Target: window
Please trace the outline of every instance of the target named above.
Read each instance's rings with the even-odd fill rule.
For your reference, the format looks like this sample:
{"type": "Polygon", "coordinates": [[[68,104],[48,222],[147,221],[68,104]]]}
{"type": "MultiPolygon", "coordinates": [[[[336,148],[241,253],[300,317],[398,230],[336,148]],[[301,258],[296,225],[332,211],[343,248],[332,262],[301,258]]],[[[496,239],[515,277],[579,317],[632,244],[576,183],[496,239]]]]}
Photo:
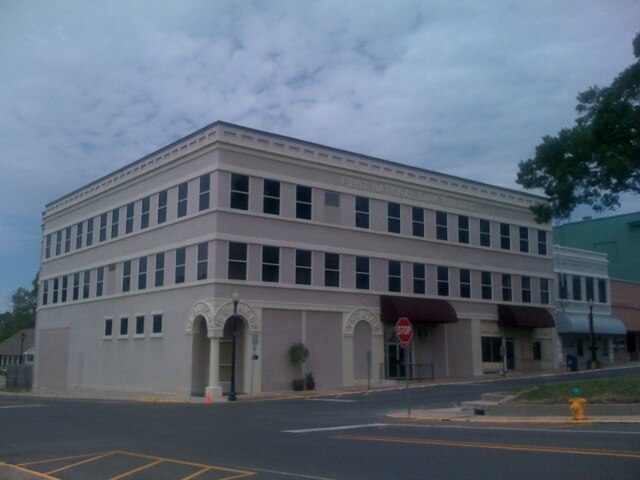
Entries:
{"type": "Polygon", "coordinates": [[[178,192],[177,213],[177,217],[180,218],[186,216],[187,212],[188,190],[188,182],[184,182],[178,185],[178,192]]]}
{"type": "Polygon", "coordinates": [[[56,277],[53,281],[53,295],[52,299],[53,303],[54,304],[58,303],[59,283],[59,279],[57,278],[56,277]]]}
{"type": "Polygon", "coordinates": [[[94,223],[93,218],[87,220],[87,222],[86,242],[85,242],[87,247],[91,246],[93,241],[93,229],[94,223]]]}
{"type": "Polygon", "coordinates": [[[276,215],[280,215],[280,182],[272,180],[265,179],[263,182],[263,213],[276,215]]]}
{"type": "Polygon", "coordinates": [[[325,286],[330,287],[340,287],[340,255],[331,253],[325,253],[325,286]]]}
{"type": "Polygon", "coordinates": [[[458,239],[459,243],[469,244],[470,233],[469,232],[469,216],[458,216],[458,239]]]}
{"type": "Polygon", "coordinates": [[[65,230],[65,245],[64,249],[65,253],[69,253],[71,248],[71,227],[67,227],[65,230]]]}
{"type": "Polygon", "coordinates": [[[549,295],[549,280],[545,278],[541,279],[540,280],[540,303],[543,304],[549,304],[550,300],[549,295]]]}
{"type": "Polygon", "coordinates": [[[369,199],[365,197],[356,196],[355,213],[355,227],[369,229],[369,199]]]}
{"type": "Polygon", "coordinates": [[[538,254],[541,255],[547,255],[547,232],[539,229],[538,234],[538,254]]]}
{"type": "Polygon", "coordinates": [[[150,197],[147,196],[142,199],[141,212],[141,221],[140,228],[145,229],[149,227],[150,204],[150,197]]]}
{"type": "Polygon", "coordinates": [[[185,273],[186,253],[186,249],[187,248],[184,247],[176,249],[175,254],[175,284],[185,283],[185,273]]]}
{"type": "Polygon", "coordinates": [[[356,256],[355,261],[355,278],[356,288],[359,289],[368,290],[370,287],[370,260],[368,257],[356,256]]]}
{"type": "Polygon", "coordinates": [[[112,211],[111,232],[111,238],[113,239],[118,237],[119,229],[119,209],[115,209],[112,211]]]}
{"type": "Polygon", "coordinates": [[[599,294],[598,299],[599,303],[607,303],[607,280],[605,279],[598,279],[598,292],[599,294]]]}
{"type": "Polygon", "coordinates": [[[296,270],[295,272],[296,284],[308,285],[312,285],[312,252],[307,250],[296,250],[296,270]]]}
{"type": "Polygon", "coordinates": [[[84,273],[83,292],[83,299],[85,299],[89,298],[90,292],[90,277],[91,271],[87,269],[84,273]]]}
{"type": "Polygon", "coordinates": [[[279,282],[279,248],[270,246],[262,246],[262,281],[267,282],[279,282]]]}
{"type": "Polygon", "coordinates": [[[509,224],[501,223],[500,226],[501,249],[508,250],[510,250],[511,246],[510,239],[510,226],[509,224]]]}
{"type": "Polygon", "coordinates": [[[154,314],[153,316],[152,329],[152,334],[154,334],[158,335],[162,333],[162,322],[163,318],[162,314],[154,314]]]}
{"type": "Polygon", "coordinates": [[[483,271],[481,273],[481,291],[482,299],[492,300],[492,276],[491,272],[483,271]]]}
{"type": "Polygon", "coordinates": [[[136,320],[135,335],[139,336],[144,335],[144,329],[145,317],[143,316],[136,316],[136,320]]]}
{"type": "Polygon", "coordinates": [[[167,190],[164,190],[158,193],[158,199],[157,223],[161,224],[166,222],[167,214],[167,190]]]}
{"type": "Polygon", "coordinates": [[[413,263],[413,294],[426,294],[426,270],[424,264],[413,263]]]}
{"type": "Polygon", "coordinates": [[[449,296],[449,276],[448,267],[437,266],[437,288],[439,296],[449,296]]]}
{"type": "Polygon", "coordinates": [[[577,275],[572,275],[572,299],[577,301],[581,301],[582,299],[582,294],[581,290],[582,284],[581,277],[577,275]]]}
{"type": "Polygon", "coordinates": [[[387,206],[388,224],[388,232],[393,233],[401,233],[401,208],[400,204],[396,203],[389,202],[387,206]]]}
{"type": "Polygon", "coordinates": [[[80,273],[76,272],[73,277],[73,289],[72,298],[74,301],[79,299],[79,287],[80,273]]]}
{"type": "Polygon", "coordinates": [[[131,269],[131,261],[125,261],[123,267],[123,274],[122,291],[124,292],[128,292],[130,291],[131,269]]]}
{"type": "Polygon", "coordinates": [[[42,305],[47,305],[48,301],[48,281],[44,280],[46,281],[43,281],[43,288],[42,305]]]}
{"type": "Polygon", "coordinates": [[[45,258],[50,258],[51,250],[51,234],[48,234],[46,238],[45,258]]]}
{"type": "Polygon", "coordinates": [[[164,284],[164,273],[165,259],[165,255],[162,251],[162,253],[157,253],[155,257],[155,287],[162,287],[164,284]]]}
{"type": "Polygon", "coordinates": [[[594,278],[592,277],[586,277],[586,300],[589,301],[595,301],[595,293],[594,278]]]}
{"type": "Polygon", "coordinates": [[[138,290],[142,290],[146,289],[147,279],[147,257],[141,257],[138,261],[138,290]]]}
{"type": "Polygon", "coordinates": [[[328,191],[326,192],[325,193],[325,206],[339,207],[340,205],[340,194],[336,192],[328,191]]]}
{"type": "Polygon", "coordinates": [[[502,301],[512,301],[512,279],[511,275],[507,274],[502,274],[502,301]]]}
{"type": "Polygon", "coordinates": [[[312,216],[312,191],[311,187],[297,185],[296,188],[296,218],[303,219],[311,220],[312,216]]]}
{"type": "Polygon", "coordinates": [[[202,280],[207,279],[208,275],[208,242],[205,242],[198,244],[197,257],[197,280],[202,280]]]}
{"type": "Polygon", "coordinates": [[[129,234],[133,232],[134,218],[134,203],[129,203],[126,207],[126,211],[125,234],[129,234]]]}
{"type": "Polygon", "coordinates": [[[522,298],[522,302],[525,303],[531,303],[532,299],[531,298],[531,278],[528,276],[523,276],[522,278],[521,276],[522,298]]]}
{"type": "Polygon", "coordinates": [[[120,319],[120,336],[125,338],[128,334],[128,317],[124,317],[120,319]]]}
{"type": "Polygon", "coordinates": [[[104,285],[104,267],[98,267],[97,272],[96,293],[96,297],[100,297],[103,295],[104,285]]]}
{"type": "Polygon", "coordinates": [[[558,290],[559,298],[562,299],[568,299],[568,281],[567,274],[563,273],[559,273],[558,276],[558,290]]]}
{"type": "Polygon", "coordinates": [[[484,247],[490,247],[491,245],[490,221],[482,219],[480,221],[480,245],[484,247]]]}
{"type": "Polygon", "coordinates": [[[61,230],[57,232],[56,233],[56,251],[55,255],[57,256],[61,254],[62,238],[62,232],[61,230]]]}
{"type": "Polygon", "coordinates": [[[439,240],[448,240],[448,220],[446,212],[436,211],[436,238],[439,240]]]}
{"type": "Polygon", "coordinates": [[[83,223],[81,222],[76,225],[76,250],[78,250],[82,248],[83,233],[83,223]]]}
{"type": "Polygon", "coordinates": [[[248,210],[249,198],[249,178],[247,175],[233,174],[231,176],[231,187],[230,204],[231,208],[244,210],[248,210]]]}
{"type": "Polygon", "coordinates": [[[519,246],[520,252],[526,253],[529,252],[529,231],[527,227],[519,227],[519,246]]]}
{"type": "Polygon", "coordinates": [[[463,298],[471,298],[471,275],[469,269],[460,269],[459,273],[460,289],[460,296],[463,298]]]}
{"type": "Polygon", "coordinates": [[[107,337],[112,337],[113,331],[113,320],[111,319],[105,319],[104,330],[104,336],[107,337]]]}
{"type": "Polygon", "coordinates": [[[482,347],[482,362],[488,362],[495,363],[502,362],[501,348],[502,346],[502,337],[487,337],[483,336],[481,339],[482,347]]]}
{"type": "Polygon", "coordinates": [[[107,236],[107,213],[104,213],[100,215],[99,240],[99,242],[103,242],[106,240],[107,236]]]}
{"type": "Polygon", "coordinates": [[[210,206],[210,174],[205,174],[200,176],[199,183],[199,211],[207,210],[210,206]]]}
{"type": "Polygon", "coordinates": [[[68,278],[66,275],[62,277],[61,301],[63,303],[67,301],[68,283],[68,278]]]}
{"type": "Polygon", "coordinates": [[[412,236],[423,237],[425,236],[424,217],[424,209],[417,207],[412,207],[412,236]]]}
{"type": "Polygon", "coordinates": [[[247,266],[247,244],[231,242],[229,244],[228,278],[234,280],[246,280],[247,266]]]}
{"type": "Polygon", "coordinates": [[[388,260],[388,290],[391,292],[401,292],[401,261],[388,260]]]}

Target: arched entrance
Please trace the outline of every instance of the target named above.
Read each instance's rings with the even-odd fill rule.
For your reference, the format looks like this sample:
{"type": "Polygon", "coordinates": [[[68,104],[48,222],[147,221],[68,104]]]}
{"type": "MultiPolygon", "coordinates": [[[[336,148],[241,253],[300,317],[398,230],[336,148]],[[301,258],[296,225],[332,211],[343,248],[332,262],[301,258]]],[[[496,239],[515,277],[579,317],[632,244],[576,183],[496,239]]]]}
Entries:
{"type": "Polygon", "coordinates": [[[195,332],[192,338],[192,349],[193,353],[192,372],[191,394],[195,396],[204,396],[209,379],[210,349],[210,341],[207,335],[207,327],[205,318],[201,315],[195,319],[193,328],[195,332]]]}
{"type": "Polygon", "coordinates": [[[343,381],[344,385],[380,383],[380,366],[384,361],[383,329],[378,315],[367,309],[359,309],[345,315],[343,326],[343,381]]]}
{"type": "MultiPolygon", "coordinates": [[[[191,389],[194,395],[210,395],[212,399],[220,398],[229,391],[231,384],[232,350],[233,340],[233,321],[234,309],[232,301],[201,300],[192,306],[188,315],[186,333],[193,336],[192,350],[191,389]]],[[[261,391],[261,374],[260,309],[255,309],[243,302],[237,304],[236,371],[236,393],[252,393],[261,391]]]]}

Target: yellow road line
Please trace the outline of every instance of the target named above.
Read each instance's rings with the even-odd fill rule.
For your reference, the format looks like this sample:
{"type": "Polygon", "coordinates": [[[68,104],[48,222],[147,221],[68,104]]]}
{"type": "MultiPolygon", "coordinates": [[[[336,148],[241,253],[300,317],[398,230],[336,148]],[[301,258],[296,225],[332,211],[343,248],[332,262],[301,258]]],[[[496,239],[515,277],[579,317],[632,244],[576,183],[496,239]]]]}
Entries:
{"type": "Polygon", "coordinates": [[[623,451],[601,450],[577,449],[561,447],[530,446],[524,445],[491,444],[483,443],[421,439],[419,439],[369,436],[342,435],[333,438],[364,441],[424,445],[430,445],[460,447],[518,451],[549,453],[554,453],[609,457],[630,458],[640,460],[640,452],[623,451]]]}
{"type": "Polygon", "coordinates": [[[143,470],[145,470],[152,467],[165,462],[166,461],[161,459],[156,461],[129,471],[115,477],[113,477],[108,480],[119,480],[126,477],[143,470]]]}
{"type": "MultiPolygon", "coordinates": [[[[224,467],[201,464],[202,463],[191,462],[173,459],[165,457],[160,457],[136,453],[124,451],[116,451],[113,453],[119,453],[119,454],[137,457],[155,460],[162,460],[171,463],[203,468],[207,468],[213,470],[225,471],[225,472],[241,474],[244,476],[254,475],[256,473],[247,471],[228,468],[224,467]]],[[[239,477],[232,477],[235,478],[241,478],[239,477]]]]}
{"type": "Polygon", "coordinates": [[[114,451],[113,452],[109,452],[78,462],[47,472],[45,473],[50,474],[57,473],[63,471],[85,464],[113,455],[118,452],[114,451]]]}
{"type": "Polygon", "coordinates": [[[28,469],[18,465],[14,465],[3,462],[0,461],[0,467],[7,467],[7,468],[19,471],[33,475],[37,477],[49,480],[60,480],[56,477],[53,477],[49,475],[39,472],[28,469]]]}
{"type": "Polygon", "coordinates": [[[191,480],[212,469],[210,468],[206,467],[199,470],[194,473],[182,478],[182,479],[179,480],[191,480]]]}
{"type": "Polygon", "coordinates": [[[92,456],[100,455],[109,452],[97,452],[93,453],[77,455],[61,457],[49,459],[30,462],[22,463],[18,465],[22,466],[29,466],[55,462],[66,460],[70,460],[92,456]]]}

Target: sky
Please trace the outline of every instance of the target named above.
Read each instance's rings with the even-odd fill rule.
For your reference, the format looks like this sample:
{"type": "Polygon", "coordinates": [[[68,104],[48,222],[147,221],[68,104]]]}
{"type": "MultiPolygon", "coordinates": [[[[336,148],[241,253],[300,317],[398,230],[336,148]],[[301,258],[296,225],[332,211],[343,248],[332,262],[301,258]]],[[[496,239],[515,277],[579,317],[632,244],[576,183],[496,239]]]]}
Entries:
{"type": "MultiPolygon", "coordinates": [[[[640,26],[640,4],[637,0],[467,1],[461,0],[219,1],[0,0],[0,166],[4,179],[0,187],[0,313],[11,308],[11,295],[19,287],[29,287],[39,268],[42,212],[47,203],[217,120],[229,122],[410,165],[520,190],[515,181],[519,161],[532,157],[543,136],[573,126],[577,93],[595,85],[605,86],[634,61],[631,43],[640,26]]],[[[625,196],[617,214],[640,210],[639,196],[625,196]]],[[[589,209],[579,209],[576,215],[590,215],[589,209]]]]}

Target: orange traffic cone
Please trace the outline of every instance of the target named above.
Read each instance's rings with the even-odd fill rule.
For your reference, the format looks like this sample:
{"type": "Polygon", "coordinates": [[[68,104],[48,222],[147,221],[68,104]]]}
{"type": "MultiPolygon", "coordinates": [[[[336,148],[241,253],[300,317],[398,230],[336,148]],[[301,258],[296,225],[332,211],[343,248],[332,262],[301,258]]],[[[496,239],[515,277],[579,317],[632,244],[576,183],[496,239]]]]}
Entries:
{"type": "Polygon", "coordinates": [[[212,402],[211,394],[208,391],[206,394],[205,400],[205,404],[211,404],[212,402]]]}

